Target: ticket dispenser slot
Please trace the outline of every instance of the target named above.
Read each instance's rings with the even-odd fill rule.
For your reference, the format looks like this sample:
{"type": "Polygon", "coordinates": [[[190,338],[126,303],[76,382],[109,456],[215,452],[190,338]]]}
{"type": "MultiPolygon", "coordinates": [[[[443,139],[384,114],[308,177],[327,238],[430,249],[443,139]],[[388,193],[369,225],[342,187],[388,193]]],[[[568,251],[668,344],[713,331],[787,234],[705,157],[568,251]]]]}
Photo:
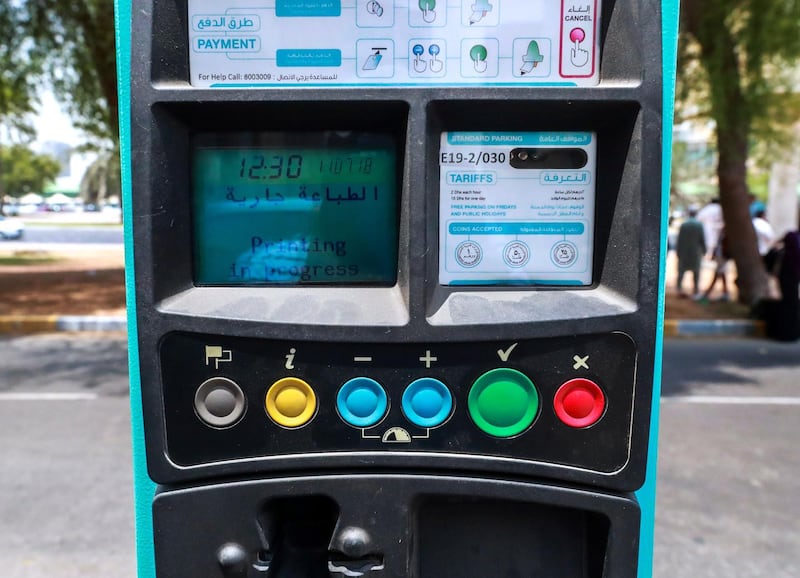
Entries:
{"type": "Polygon", "coordinates": [[[662,191],[662,82],[660,64],[661,3],[626,0],[535,1],[277,0],[270,5],[234,0],[142,0],[131,13],[130,88],[132,115],[122,131],[129,140],[128,273],[136,288],[131,300],[132,365],[142,384],[132,390],[145,460],[136,500],[146,514],[139,528],[153,543],[140,554],[140,578],[220,578],[540,576],[544,578],[644,578],[650,504],[636,498],[650,470],[651,410],[656,379],[662,191]]]}

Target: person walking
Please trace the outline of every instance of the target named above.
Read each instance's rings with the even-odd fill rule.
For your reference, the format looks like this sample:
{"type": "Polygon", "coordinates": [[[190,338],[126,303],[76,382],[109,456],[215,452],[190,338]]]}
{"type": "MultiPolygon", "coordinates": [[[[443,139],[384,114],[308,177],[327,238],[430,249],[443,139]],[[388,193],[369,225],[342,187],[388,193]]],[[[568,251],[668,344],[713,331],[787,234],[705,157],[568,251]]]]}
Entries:
{"type": "Polygon", "coordinates": [[[707,251],[706,247],[704,227],[697,218],[697,207],[689,207],[689,217],[679,228],[677,243],[678,270],[677,289],[680,297],[686,297],[683,288],[683,280],[686,272],[692,272],[693,295],[696,299],[700,297],[699,282],[700,270],[703,257],[707,251]]]}
{"type": "Polygon", "coordinates": [[[718,198],[714,198],[697,213],[697,218],[703,225],[705,233],[705,241],[707,250],[710,250],[718,245],[720,236],[724,223],[721,205],[718,198]]]}
{"type": "Polygon", "coordinates": [[[720,234],[718,243],[713,252],[713,257],[715,264],[715,272],[712,280],[702,298],[704,300],[708,300],[717,282],[721,280],[722,294],[719,299],[721,301],[730,301],[730,296],[727,284],[727,274],[729,266],[730,255],[725,231],[724,227],[720,234]]]}
{"type": "Polygon", "coordinates": [[[752,193],[749,193],[748,196],[749,202],[750,200],[749,208],[751,219],[756,217],[760,212],[766,212],[766,205],[760,200],[752,193]]]}
{"type": "Polygon", "coordinates": [[[800,339],[800,231],[793,231],[788,233],[783,237],[776,263],[776,271],[781,294],[781,299],[779,303],[779,310],[772,336],[780,340],[793,341],[800,339]]]}
{"type": "Polygon", "coordinates": [[[769,222],[766,219],[765,211],[762,210],[757,212],[752,222],[756,235],[758,246],[759,255],[764,259],[772,247],[772,246],[775,241],[775,234],[773,229],[769,222]]]}

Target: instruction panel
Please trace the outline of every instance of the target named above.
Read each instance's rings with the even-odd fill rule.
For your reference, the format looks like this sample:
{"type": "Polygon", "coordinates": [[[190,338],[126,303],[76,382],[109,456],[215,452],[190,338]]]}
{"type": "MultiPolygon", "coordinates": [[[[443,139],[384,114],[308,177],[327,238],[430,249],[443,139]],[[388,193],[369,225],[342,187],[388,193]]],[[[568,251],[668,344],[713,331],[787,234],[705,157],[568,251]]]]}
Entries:
{"type": "Polygon", "coordinates": [[[519,85],[589,86],[598,84],[600,0],[188,0],[191,84],[200,87],[289,87],[519,85]]]}
{"type": "Polygon", "coordinates": [[[584,286],[592,283],[595,198],[596,134],[589,132],[450,132],[442,134],[440,154],[439,280],[442,285],[491,285],[530,284],[564,286],[584,286]]]}

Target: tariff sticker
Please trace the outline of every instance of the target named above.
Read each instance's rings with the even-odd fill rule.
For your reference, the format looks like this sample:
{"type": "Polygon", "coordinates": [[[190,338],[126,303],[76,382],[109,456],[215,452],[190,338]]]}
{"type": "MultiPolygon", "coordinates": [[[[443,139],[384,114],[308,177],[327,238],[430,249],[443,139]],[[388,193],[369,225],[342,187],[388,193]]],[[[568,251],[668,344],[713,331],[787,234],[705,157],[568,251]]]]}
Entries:
{"type": "Polygon", "coordinates": [[[439,282],[444,285],[498,285],[521,284],[565,286],[586,286],[592,282],[595,199],[596,135],[591,132],[451,132],[442,134],[440,154],[439,282]]]}

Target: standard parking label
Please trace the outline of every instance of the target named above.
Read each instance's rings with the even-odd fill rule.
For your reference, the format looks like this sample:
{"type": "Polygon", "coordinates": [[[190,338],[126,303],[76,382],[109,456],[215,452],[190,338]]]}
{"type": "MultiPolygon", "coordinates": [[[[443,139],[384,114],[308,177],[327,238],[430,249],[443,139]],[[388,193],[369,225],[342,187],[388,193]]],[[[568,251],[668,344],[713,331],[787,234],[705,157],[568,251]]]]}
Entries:
{"type": "Polygon", "coordinates": [[[451,132],[442,134],[440,152],[439,281],[445,285],[484,285],[533,284],[563,286],[584,286],[592,283],[592,275],[595,202],[596,134],[591,132],[451,132]]]}

